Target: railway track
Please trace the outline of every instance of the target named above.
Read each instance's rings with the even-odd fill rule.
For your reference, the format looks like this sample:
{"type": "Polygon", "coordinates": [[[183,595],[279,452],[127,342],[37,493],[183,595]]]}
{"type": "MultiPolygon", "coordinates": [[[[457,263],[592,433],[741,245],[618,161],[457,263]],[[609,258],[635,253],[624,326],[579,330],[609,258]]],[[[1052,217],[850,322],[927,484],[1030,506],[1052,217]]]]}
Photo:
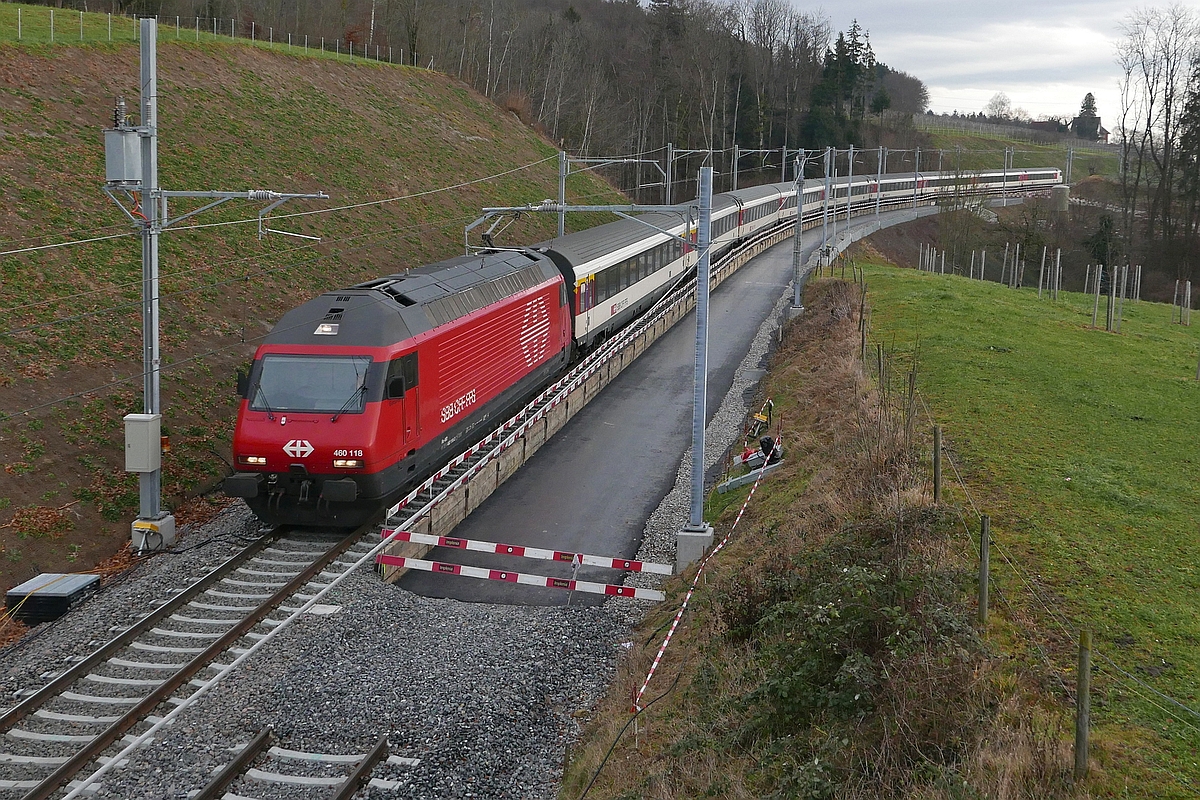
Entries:
{"type": "Polygon", "coordinates": [[[101,647],[76,662],[0,716],[0,795],[35,800],[52,797],[65,788],[72,793],[71,781],[94,764],[106,771],[118,767],[126,751],[148,739],[164,719],[154,714],[166,705],[180,707],[190,700],[176,695],[207,686],[210,673],[228,671],[221,656],[243,657],[289,618],[309,608],[322,590],[362,562],[370,548],[362,528],[346,536],[278,530],[268,533],[191,585],[181,591],[101,647]]]}
{"type": "Polygon", "coordinates": [[[390,754],[386,735],[380,736],[369,751],[361,753],[331,753],[295,750],[274,745],[274,732],[266,727],[246,745],[231,749],[231,760],[216,772],[210,782],[192,796],[191,800],[230,800],[234,798],[250,799],[242,791],[283,793],[291,800],[310,797],[325,800],[350,800],[362,787],[392,792],[405,786],[405,771],[419,764],[420,760],[390,754]]]}

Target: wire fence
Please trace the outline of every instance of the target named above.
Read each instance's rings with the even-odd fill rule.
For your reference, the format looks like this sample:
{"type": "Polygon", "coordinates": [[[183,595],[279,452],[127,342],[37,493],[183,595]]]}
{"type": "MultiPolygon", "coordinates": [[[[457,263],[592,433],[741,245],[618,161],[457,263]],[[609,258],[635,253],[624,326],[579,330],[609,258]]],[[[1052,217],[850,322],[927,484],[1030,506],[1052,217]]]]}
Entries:
{"type": "MultiPolygon", "coordinates": [[[[146,16],[158,20],[160,39],[209,43],[235,40],[275,50],[349,60],[372,61],[420,66],[419,54],[392,47],[387,41],[376,41],[372,33],[368,35],[367,41],[351,36],[344,38],[317,37],[233,18],[168,16],[146,16]]],[[[125,43],[139,41],[141,15],[90,12],[2,3],[0,7],[0,40],[30,44],[125,43]]]]}
{"type": "MultiPolygon", "coordinates": [[[[897,381],[911,380],[915,407],[909,413],[920,413],[923,419],[922,429],[930,431],[941,424],[928,401],[908,376],[916,371],[919,353],[911,356],[912,362],[904,363],[881,342],[868,349],[870,318],[867,306],[862,357],[864,370],[876,383],[885,396],[904,395],[892,385],[897,381]]],[[[1200,711],[1156,688],[1123,667],[1099,647],[1093,637],[1090,651],[1099,658],[1092,669],[1104,672],[1113,683],[1187,729],[1190,733],[1200,735],[1200,711]]],[[[1053,626],[1056,634],[1073,647],[1079,647],[1081,626],[1067,617],[1047,595],[1039,576],[1022,563],[1019,555],[1004,544],[994,530],[988,541],[1038,612],[1053,626]]],[[[973,559],[981,556],[978,537],[984,510],[972,491],[950,448],[943,447],[942,460],[950,466],[951,483],[965,501],[965,505],[948,503],[946,507],[959,518],[965,536],[958,551],[966,558],[973,559]]],[[[1043,642],[1031,637],[1029,642],[1045,669],[1045,675],[1067,699],[1075,699],[1075,691],[1064,678],[1071,673],[1058,664],[1043,642]]],[[[1008,610],[1012,619],[1019,610],[1009,593],[992,583],[990,589],[997,602],[1008,610]]],[[[1175,781],[1190,792],[1200,787],[1177,771],[1168,771],[1175,781]]],[[[927,471],[927,482],[932,486],[932,468],[927,471]]]]}
{"type": "Polygon", "coordinates": [[[1117,156],[1120,150],[1118,145],[1095,142],[1077,138],[1072,134],[1039,130],[1026,126],[1001,124],[951,117],[913,114],[914,128],[930,132],[950,132],[959,131],[1025,141],[1035,144],[1061,147],[1062,149],[1087,150],[1117,156]]]}

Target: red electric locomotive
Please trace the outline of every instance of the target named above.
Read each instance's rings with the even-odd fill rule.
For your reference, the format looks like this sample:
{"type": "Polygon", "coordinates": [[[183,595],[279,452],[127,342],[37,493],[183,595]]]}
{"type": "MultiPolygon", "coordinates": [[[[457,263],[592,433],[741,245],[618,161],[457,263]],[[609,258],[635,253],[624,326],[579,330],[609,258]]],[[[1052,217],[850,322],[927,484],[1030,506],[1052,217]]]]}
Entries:
{"type": "Polygon", "coordinates": [[[529,249],[459,257],[323,295],[285,314],[258,349],[249,375],[239,381],[241,403],[233,443],[237,472],[224,481],[226,494],[243,497],[257,516],[268,522],[353,527],[366,522],[469,443],[488,421],[515,411],[570,361],[572,317],[564,277],[548,256],[529,249]]]}

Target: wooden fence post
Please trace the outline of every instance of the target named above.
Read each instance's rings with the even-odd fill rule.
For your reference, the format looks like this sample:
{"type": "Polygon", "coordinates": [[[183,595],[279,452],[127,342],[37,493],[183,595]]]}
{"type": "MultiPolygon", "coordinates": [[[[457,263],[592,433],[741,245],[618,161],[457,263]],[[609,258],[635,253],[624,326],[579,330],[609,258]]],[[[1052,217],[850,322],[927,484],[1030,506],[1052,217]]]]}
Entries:
{"type": "Polygon", "coordinates": [[[940,425],[935,425],[933,431],[933,466],[934,504],[941,504],[942,500],[942,430],[940,425]]]}
{"type": "Polygon", "coordinates": [[[978,606],[979,622],[982,627],[986,627],[988,610],[989,571],[990,551],[990,517],[982,514],[981,519],[980,544],[980,556],[978,586],[978,606]]]}
{"type": "Polygon", "coordinates": [[[1076,727],[1074,777],[1079,781],[1088,775],[1088,746],[1090,715],[1090,681],[1091,631],[1086,629],[1081,632],[1079,647],[1076,701],[1076,727]]]}

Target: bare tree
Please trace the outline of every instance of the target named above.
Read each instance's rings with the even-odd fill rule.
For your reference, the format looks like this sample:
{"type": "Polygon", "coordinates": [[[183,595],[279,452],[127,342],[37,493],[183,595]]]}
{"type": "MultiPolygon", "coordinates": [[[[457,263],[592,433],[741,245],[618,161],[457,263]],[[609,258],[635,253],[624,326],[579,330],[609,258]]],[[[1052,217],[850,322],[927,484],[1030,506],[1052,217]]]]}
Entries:
{"type": "MultiPolygon", "coordinates": [[[[1130,14],[1123,26],[1124,39],[1118,48],[1118,62],[1125,77],[1122,84],[1122,125],[1136,113],[1135,132],[1137,163],[1134,171],[1138,178],[1130,199],[1136,199],[1137,187],[1144,174],[1147,208],[1145,234],[1150,239],[1159,238],[1164,262],[1177,268],[1183,263],[1178,247],[1180,233],[1176,211],[1175,192],[1178,181],[1178,153],[1181,131],[1180,119],[1185,107],[1188,80],[1197,55],[1196,42],[1200,30],[1195,13],[1190,8],[1178,3],[1166,8],[1139,9],[1130,14]]],[[[1133,210],[1129,208],[1131,228],[1133,210]]]]}

